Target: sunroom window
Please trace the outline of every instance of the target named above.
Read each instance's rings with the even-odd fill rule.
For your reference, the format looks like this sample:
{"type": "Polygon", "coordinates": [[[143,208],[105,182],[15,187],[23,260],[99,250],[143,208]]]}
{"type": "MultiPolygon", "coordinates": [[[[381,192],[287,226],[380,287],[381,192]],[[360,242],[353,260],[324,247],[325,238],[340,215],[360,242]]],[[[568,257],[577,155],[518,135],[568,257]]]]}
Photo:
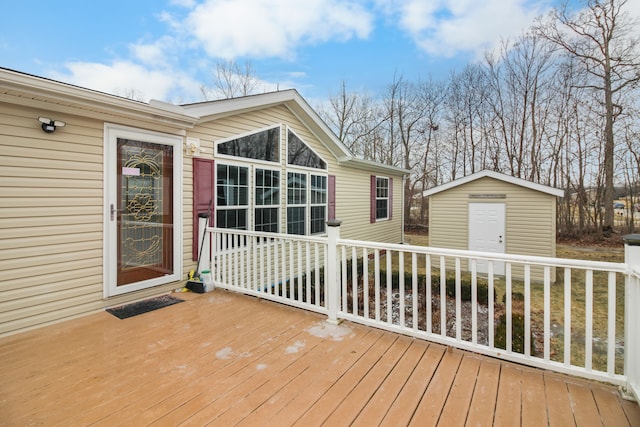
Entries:
{"type": "Polygon", "coordinates": [[[257,132],[221,142],[217,144],[217,153],[237,157],[253,159],[272,162],[279,162],[280,125],[266,129],[257,132]]]}
{"type": "Polygon", "coordinates": [[[248,179],[248,168],[246,167],[232,165],[218,164],[216,169],[217,173],[217,199],[216,226],[220,228],[242,229],[247,230],[248,196],[249,192],[248,179]]]}
{"type": "Polygon", "coordinates": [[[327,176],[311,175],[310,195],[311,215],[310,222],[311,230],[310,229],[311,234],[325,233],[325,227],[327,208],[327,176]]]}
{"type": "Polygon", "coordinates": [[[307,178],[307,174],[303,173],[287,172],[287,233],[302,235],[306,234],[306,210],[307,178]]]}
{"type": "Polygon", "coordinates": [[[326,169],[328,164],[323,160],[294,133],[290,130],[288,130],[287,161],[289,165],[308,167],[318,169],[326,169]]]}
{"type": "Polygon", "coordinates": [[[273,232],[277,233],[279,230],[279,226],[280,186],[280,171],[257,168],[255,172],[255,231],[266,232],[273,232]]]}

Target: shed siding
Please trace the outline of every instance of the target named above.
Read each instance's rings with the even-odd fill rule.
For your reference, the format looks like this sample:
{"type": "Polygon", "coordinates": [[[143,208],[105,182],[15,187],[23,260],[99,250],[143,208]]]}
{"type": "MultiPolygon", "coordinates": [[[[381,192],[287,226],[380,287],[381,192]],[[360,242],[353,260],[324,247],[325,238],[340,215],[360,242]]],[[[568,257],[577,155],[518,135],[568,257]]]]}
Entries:
{"type": "MultiPolygon", "coordinates": [[[[468,249],[468,204],[474,202],[495,203],[505,203],[506,209],[506,253],[555,257],[555,244],[556,200],[554,196],[487,177],[485,177],[430,196],[429,239],[430,246],[451,248],[464,250],[468,249]],[[505,199],[470,199],[471,194],[505,194],[505,199]]],[[[535,279],[541,279],[541,272],[534,272],[535,279]]]]}

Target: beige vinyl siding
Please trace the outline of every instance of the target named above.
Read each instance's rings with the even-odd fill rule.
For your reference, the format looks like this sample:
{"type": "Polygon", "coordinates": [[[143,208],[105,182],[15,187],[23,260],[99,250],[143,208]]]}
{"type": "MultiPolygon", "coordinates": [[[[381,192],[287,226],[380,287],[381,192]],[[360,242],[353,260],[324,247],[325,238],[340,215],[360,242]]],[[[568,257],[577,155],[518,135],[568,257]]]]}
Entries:
{"type": "Polygon", "coordinates": [[[10,104],[11,98],[3,96],[0,106],[0,336],[75,317],[173,289],[175,285],[159,287],[106,300],[103,299],[103,145],[104,121],[85,118],[51,110],[10,104]],[[42,131],[37,120],[40,115],[67,122],[67,126],[49,134],[42,131]]]}
{"type": "MultiPolygon", "coordinates": [[[[555,257],[556,207],[556,197],[551,195],[487,177],[479,179],[441,192],[430,196],[429,237],[429,246],[468,250],[468,215],[469,203],[477,202],[488,203],[505,203],[506,253],[550,257],[555,257]],[[505,194],[505,199],[474,199],[469,196],[473,194],[505,194]]],[[[536,280],[541,280],[542,271],[534,271],[531,276],[536,280]]],[[[514,274],[521,275],[521,268],[514,270],[514,274]]]]}
{"type": "Polygon", "coordinates": [[[402,239],[402,176],[385,175],[351,167],[340,166],[336,181],[336,218],[341,221],[341,237],[348,239],[393,243],[401,243],[402,239]],[[382,220],[375,223],[370,223],[370,175],[386,176],[393,179],[393,214],[391,220],[382,220]]]}
{"type": "Polygon", "coordinates": [[[0,107],[0,191],[1,195],[0,228],[0,335],[10,331],[93,311],[100,308],[102,300],[102,206],[103,202],[102,135],[102,123],[57,113],[7,105],[2,103],[0,107]],[[50,134],[43,133],[37,122],[38,116],[50,116],[67,122],[68,126],[50,134]]]}

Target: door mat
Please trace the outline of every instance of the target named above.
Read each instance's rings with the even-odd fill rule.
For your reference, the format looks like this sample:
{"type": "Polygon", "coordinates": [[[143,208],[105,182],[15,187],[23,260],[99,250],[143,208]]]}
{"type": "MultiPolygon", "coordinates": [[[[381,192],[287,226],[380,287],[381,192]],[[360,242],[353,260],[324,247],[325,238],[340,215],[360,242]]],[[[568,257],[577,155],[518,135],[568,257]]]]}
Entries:
{"type": "Polygon", "coordinates": [[[179,303],[185,300],[168,295],[161,295],[163,296],[156,297],[141,301],[129,304],[108,309],[106,311],[115,316],[121,319],[127,318],[179,303]]]}

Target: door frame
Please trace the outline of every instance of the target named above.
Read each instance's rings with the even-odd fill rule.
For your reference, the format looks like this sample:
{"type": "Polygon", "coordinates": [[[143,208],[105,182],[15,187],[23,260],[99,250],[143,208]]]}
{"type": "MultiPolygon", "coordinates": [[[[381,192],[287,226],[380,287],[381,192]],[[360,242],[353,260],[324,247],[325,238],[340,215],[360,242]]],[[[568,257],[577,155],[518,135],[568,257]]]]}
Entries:
{"type": "MultiPolygon", "coordinates": [[[[487,206],[501,206],[502,220],[502,234],[500,235],[502,239],[503,248],[502,252],[494,251],[484,251],[486,252],[503,254],[506,253],[506,203],[502,202],[470,202],[468,205],[468,227],[467,231],[468,247],[469,251],[475,251],[479,250],[472,247],[471,229],[472,227],[472,209],[480,205],[487,206]]],[[[495,275],[499,275],[501,276],[505,274],[505,266],[503,261],[493,261],[493,271],[495,275]]],[[[488,261],[478,260],[476,267],[478,273],[488,273],[488,261]]]]}
{"type": "Polygon", "coordinates": [[[103,165],[103,184],[104,189],[103,208],[103,297],[107,298],[181,280],[182,275],[183,257],[183,219],[182,210],[183,200],[182,195],[183,171],[183,137],[176,135],[168,134],[115,124],[105,123],[103,141],[104,156],[103,165]],[[111,220],[111,204],[117,205],[117,174],[114,173],[117,166],[117,138],[133,139],[156,144],[173,146],[173,250],[173,273],[163,276],[125,285],[117,286],[117,253],[118,249],[117,228],[117,219],[111,220]]]}

